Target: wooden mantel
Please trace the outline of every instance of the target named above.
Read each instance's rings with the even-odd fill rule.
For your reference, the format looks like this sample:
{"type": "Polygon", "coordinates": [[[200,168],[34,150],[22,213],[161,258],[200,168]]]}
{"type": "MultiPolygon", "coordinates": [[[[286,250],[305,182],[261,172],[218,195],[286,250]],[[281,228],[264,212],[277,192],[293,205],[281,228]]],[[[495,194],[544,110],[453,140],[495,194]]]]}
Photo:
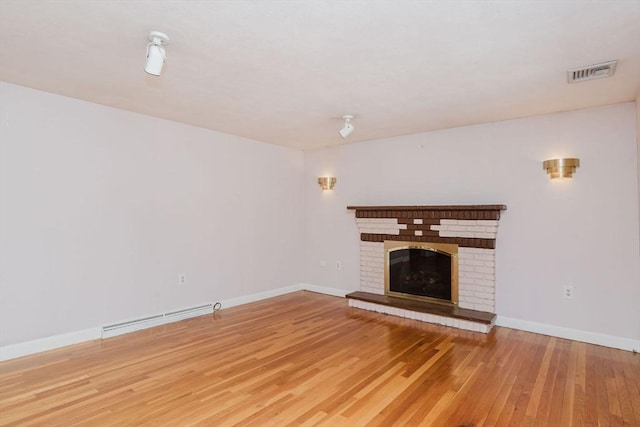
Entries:
{"type": "Polygon", "coordinates": [[[418,210],[505,210],[507,209],[506,205],[444,205],[416,206],[413,205],[409,206],[347,206],[347,210],[361,210],[365,211],[372,210],[407,210],[411,211],[418,210]]]}
{"type": "Polygon", "coordinates": [[[442,205],[420,206],[347,206],[347,210],[356,210],[356,218],[413,218],[436,219],[477,220],[499,220],[500,216],[500,212],[507,209],[506,205],[491,204],[493,205],[442,205]]]}

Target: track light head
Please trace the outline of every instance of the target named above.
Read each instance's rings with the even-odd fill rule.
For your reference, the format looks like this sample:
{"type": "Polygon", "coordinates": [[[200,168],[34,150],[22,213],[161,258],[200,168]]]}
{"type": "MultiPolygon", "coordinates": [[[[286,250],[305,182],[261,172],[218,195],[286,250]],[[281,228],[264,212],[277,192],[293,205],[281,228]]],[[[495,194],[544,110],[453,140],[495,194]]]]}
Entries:
{"type": "Polygon", "coordinates": [[[345,124],[343,128],[339,131],[339,133],[342,138],[346,138],[353,132],[354,128],[352,124],[351,125],[351,120],[355,117],[352,115],[344,115],[343,118],[345,120],[345,124]]]}
{"type": "Polygon", "coordinates": [[[155,76],[160,76],[166,57],[166,50],[164,46],[168,43],[169,39],[167,35],[158,31],[150,31],[149,38],[150,42],[147,47],[147,58],[145,66],[145,72],[155,76]]]}

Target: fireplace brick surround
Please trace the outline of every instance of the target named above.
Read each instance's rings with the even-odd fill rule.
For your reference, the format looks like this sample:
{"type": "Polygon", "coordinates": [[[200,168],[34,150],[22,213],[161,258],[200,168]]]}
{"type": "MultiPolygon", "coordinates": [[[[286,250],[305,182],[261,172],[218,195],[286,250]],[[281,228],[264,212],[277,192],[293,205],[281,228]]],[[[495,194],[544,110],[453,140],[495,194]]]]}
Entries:
{"type": "MultiPolygon", "coordinates": [[[[415,242],[448,243],[458,245],[458,307],[488,313],[495,313],[495,248],[500,211],[506,210],[506,205],[448,205],[446,206],[348,206],[348,210],[355,210],[356,221],[360,232],[360,291],[377,295],[384,295],[384,240],[415,242]]],[[[405,312],[399,309],[390,310],[367,302],[349,299],[350,306],[404,316],[425,321],[482,332],[489,332],[493,323],[483,327],[471,323],[437,318],[405,312]]]]}

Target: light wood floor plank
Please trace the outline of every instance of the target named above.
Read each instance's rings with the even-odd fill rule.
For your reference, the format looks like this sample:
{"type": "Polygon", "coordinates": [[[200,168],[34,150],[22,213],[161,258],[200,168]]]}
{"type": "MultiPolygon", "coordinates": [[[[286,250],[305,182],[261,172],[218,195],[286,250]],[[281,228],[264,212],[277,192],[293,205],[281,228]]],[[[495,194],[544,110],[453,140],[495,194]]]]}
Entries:
{"type": "Polygon", "coordinates": [[[295,293],[224,310],[217,313],[105,340],[94,341],[0,363],[0,426],[233,426],[475,426],[567,426],[610,425],[640,426],[640,356],[632,353],[498,327],[488,335],[437,326],[348,307],[344,299],[307,292],[295,293]]]}

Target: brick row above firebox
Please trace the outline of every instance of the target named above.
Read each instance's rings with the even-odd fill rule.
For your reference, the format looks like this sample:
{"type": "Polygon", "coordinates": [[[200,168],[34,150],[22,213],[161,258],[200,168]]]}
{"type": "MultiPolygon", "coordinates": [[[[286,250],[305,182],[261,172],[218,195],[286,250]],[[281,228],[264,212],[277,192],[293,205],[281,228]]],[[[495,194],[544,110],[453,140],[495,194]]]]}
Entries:
{"type": "Polygon", "coordinates": [[[506,205],[448,205],[446,206],[348,206],[347,209],[356,210],[356,218],[362,241],[379,242],[386,240],[415,241],[456,244],[462,247],[468,247],[494,249],[498,223],[501,211],[506,210],[506,205]]]}

